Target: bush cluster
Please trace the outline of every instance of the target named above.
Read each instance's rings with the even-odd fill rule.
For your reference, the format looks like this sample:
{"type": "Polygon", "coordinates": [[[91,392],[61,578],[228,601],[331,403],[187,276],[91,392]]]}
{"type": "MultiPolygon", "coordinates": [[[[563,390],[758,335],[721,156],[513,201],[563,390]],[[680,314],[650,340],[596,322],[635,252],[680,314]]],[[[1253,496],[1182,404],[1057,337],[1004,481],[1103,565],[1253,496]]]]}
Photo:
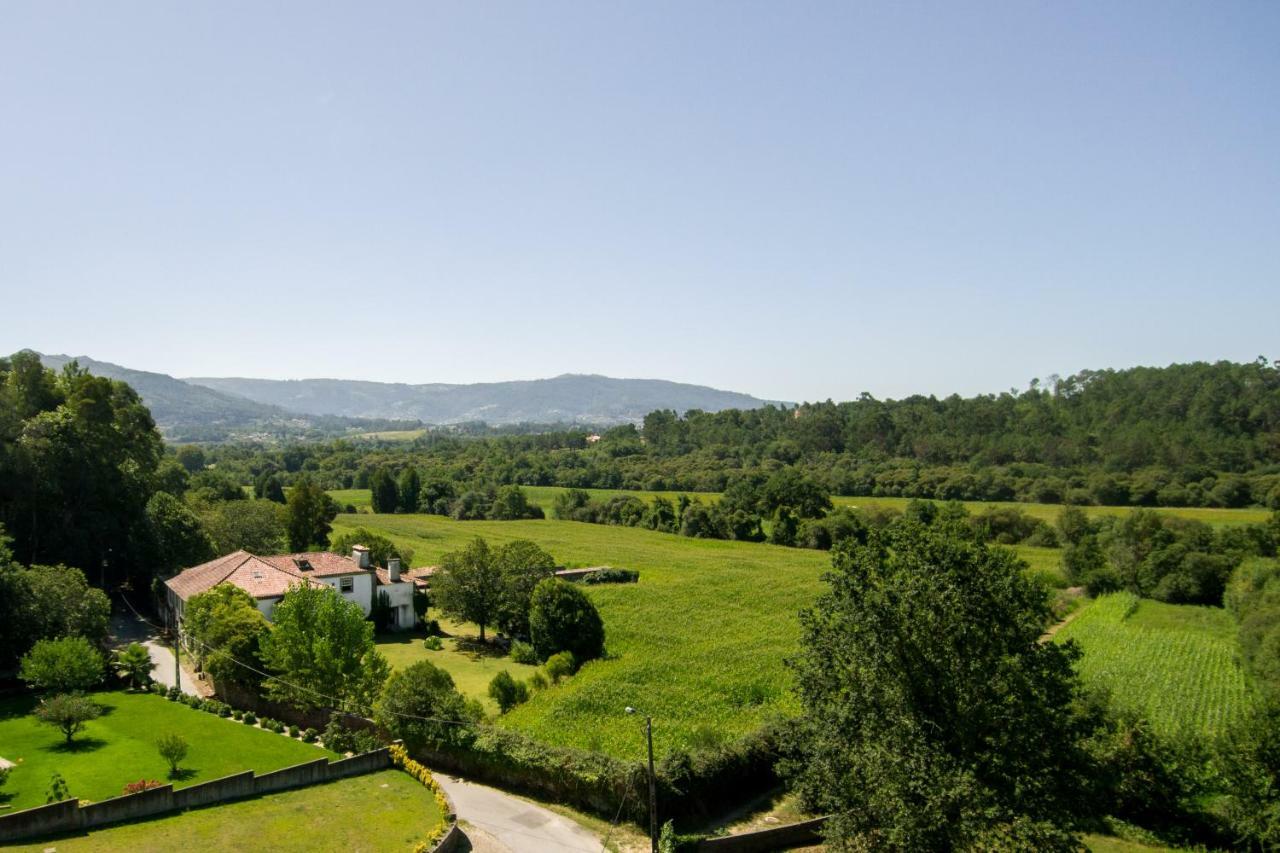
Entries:
{"type": "Polygon", "coordinates": [[[443,818],[443,823],[427,839],[415,846],[414,853],[430,853],[456,819],[447,797],[427,768],[410,757],[403,744],[395,743],[388,748],[393,764],[408,774],[429,789],[443,818]]]}

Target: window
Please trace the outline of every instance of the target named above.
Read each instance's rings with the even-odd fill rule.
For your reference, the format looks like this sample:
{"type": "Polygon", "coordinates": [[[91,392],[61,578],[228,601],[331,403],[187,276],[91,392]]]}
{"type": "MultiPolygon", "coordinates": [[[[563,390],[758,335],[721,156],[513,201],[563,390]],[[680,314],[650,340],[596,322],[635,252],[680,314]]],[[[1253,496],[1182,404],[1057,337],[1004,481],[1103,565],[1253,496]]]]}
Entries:
{"type": "Polygon", "coordinates": [[[341,592],[346,593],[352,592],[354,582],[352,577],[342,577],[339,582],[339,588],[341,592]]]}

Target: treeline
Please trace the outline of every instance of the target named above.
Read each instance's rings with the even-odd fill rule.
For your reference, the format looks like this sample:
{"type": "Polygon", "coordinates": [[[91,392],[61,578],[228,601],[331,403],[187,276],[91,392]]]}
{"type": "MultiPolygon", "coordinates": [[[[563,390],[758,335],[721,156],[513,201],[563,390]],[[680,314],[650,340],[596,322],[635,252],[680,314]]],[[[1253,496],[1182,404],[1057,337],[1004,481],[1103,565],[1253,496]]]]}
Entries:
{"type": "Polygon", "coordinates": [[[246,483],[268,471],[288,477],[305,470],[329,488],[366,488],[380,467],[397,477],[407,468],[457,483],[680,491],[724,491],[737,476],[794,468],[832,495],[917,497],[935,500],[1028,501],[1085,505],[1280,507],[1280,369],[1261,360],[1249,364],[1203,363],[1114,371],[1088,371],[1014,392],[968,398],[913,397],[882,401],[865,394],[855,401],[715,412],[651,412],[639,428],[629,425],[607,430],[595,442],[582,430],[474,438],[432,430],[411,442],[336,442],[268,450],[252,446],[219,447],[210,458],[246,483]]]}

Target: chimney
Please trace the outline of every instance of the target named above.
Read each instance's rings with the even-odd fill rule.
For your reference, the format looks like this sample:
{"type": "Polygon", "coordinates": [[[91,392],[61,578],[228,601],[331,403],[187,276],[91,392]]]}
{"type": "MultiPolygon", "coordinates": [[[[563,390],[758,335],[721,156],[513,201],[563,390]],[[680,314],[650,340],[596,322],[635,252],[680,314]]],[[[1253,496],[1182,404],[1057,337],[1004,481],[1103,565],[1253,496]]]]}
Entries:
{"type": "Polygon", "coordinates": [[[389,579],[392,584],[400,581],[401,561],[399,557],[390,557],[387,562],[387,567],[389,579]]]}
{"type": "Polygon", "coordinates": [[[370,569],[370,553],[368,547],[361,545],[354,545],[352,551],[352,559],[360,569],[370,569]]]}

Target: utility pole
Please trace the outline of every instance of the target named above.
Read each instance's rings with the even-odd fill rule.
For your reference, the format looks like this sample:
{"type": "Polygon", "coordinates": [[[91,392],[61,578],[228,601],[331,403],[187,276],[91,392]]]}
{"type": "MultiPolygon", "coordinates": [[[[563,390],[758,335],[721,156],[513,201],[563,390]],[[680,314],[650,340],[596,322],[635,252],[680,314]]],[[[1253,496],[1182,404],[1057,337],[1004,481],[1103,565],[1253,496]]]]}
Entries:
{"type": "Polygon", "coordinates": [[[180,625],[175,622],[174,635],[175,674],[175,685],[181,693],[181,673],[180,650],[180,625]]]}
{"type": "MultiPolygon", "coordinates": [[[[658,853],[658,841],[659,837],[657,811],[656,788],[656,778],[654,766],[652,727],[652,721],[651,716],[645,715],[648,758],[649,806],[651,853],[658,853]]],[[[636,713],[635,709],[629,706],[625,709],[628,714],[636,713]]]]}

